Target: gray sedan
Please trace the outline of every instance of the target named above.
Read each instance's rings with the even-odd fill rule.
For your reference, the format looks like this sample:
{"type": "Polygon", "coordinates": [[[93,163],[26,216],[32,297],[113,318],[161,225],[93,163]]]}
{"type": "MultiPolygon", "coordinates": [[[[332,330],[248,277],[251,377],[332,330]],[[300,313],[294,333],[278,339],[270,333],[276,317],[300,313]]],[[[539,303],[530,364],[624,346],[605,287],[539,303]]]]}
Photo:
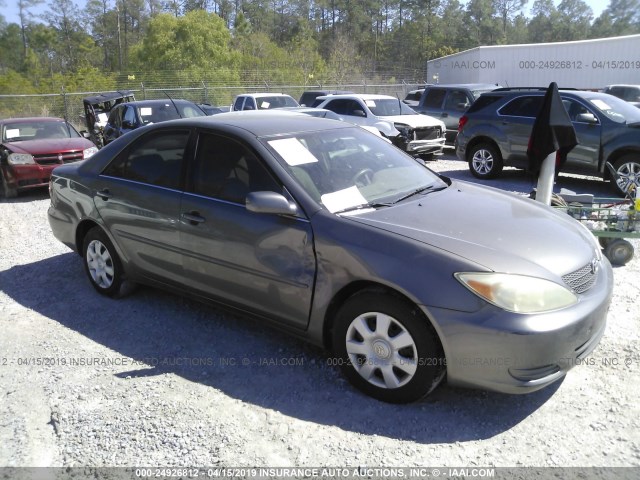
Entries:
{"type": "Polygon", "coordinates": [[[340,367],[353,385],[375,398],[391,402],[412,402],[430,393],[445,378],[451,384],[515,393],[531,392],[554,382],[596,347],[603,333],[612,289],[612,270],[590,232],[566,214],[508,193],[441,177],[378,136],[339,121],[283,113],[262,114],[247,112],[165,122],[139,129],[112,143],[84,163],[59,166],[52,175],[49,221],[56,238],[80,254],[91,284],[101,294],[117,296],[125,280],[148,284],[213,301],[279,327],[334,352],[329,362],[340,367]]]}

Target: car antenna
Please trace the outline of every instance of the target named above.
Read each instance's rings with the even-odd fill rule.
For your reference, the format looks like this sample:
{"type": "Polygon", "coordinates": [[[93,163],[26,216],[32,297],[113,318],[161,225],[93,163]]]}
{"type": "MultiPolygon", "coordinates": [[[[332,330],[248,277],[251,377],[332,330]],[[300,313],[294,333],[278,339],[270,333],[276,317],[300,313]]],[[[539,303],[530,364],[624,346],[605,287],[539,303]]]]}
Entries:
{"type": "Polygon", "coordinates": [[[183,118],[175,102],[172,98],[167,92],[163,92],[170,100],[172,103],[178,114],[180,118],[183,118]]]}
{"type": "Polygon", "coordinates": [[[396,96],[398,100],[399,104],[399,114],[402,115],[402,103],[400,98],[398,94],[398,92],[396,92],[396,96]]]}

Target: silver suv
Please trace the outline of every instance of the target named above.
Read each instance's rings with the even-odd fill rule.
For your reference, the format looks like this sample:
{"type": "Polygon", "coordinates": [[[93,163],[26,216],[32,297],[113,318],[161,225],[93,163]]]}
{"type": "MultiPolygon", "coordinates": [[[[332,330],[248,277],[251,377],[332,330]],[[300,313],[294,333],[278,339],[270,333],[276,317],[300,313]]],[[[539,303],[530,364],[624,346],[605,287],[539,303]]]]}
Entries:
{"type": "MultiPolygon", "coordinates": [[[[618,98],[604,93],[573,90],[561,90],[560,95],[575,129],[579,144],[568,155],[562,171],[579,174],[596,175],[608,180],[610,176],[605,163],[610,162],[617,171],[619,178],[613,185],[618,193],[626,193],[632,183],[640,188],[640,110],[618,98]]],[[[546,89],[498,89],[480,96],[459,121],[459,131],[456,141],[456,153],[459,158],[468,162],[471,173],[478,178],[488,179],[498,177],[505,165],[524,169],[528,166],[527,148],[533,125],[542,105],[546,89]]]]}

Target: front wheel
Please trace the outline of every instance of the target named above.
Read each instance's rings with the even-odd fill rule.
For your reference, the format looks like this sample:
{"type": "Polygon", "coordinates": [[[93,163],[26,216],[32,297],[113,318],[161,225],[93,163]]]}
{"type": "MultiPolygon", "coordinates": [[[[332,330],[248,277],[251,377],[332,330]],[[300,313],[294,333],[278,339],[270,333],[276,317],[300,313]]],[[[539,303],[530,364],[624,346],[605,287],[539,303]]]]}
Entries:
{"type": "Polygon", "coordinates": [[[344,374],[355,387],[374,398],[391,403],[406,403],[418,400],[429,394],[440,383],[446,371],[444,355],[437,334],[423,313],[415,306],[394,296],[366,290],[349,298],[338,312],[333,332],[334,352],[344,374]]]}
{"type": "Polygon", "coordinates": [[[503,162],[499,152],[494,146],[487,143],[481,143],[470,149],[467,157],[470,171],[476,178],[483,179],[490,179],[498,177],[503,168],[503,162]]]}
{"type": "Polygon", "coordinates": [[[0,186],[2,190],[0,194],[6,198],[13,198],[17,197],[18,191],[17,193],[17,188],[14,187],[9,185],[4,176],[1,172],[0,175],[0,186]]]}
{"type": "Polygon", "coordinates": [[[87,234],[83,243],[83,257],[85,270],[93,287],[101,294],[111,297],[118,296],[123,280],[123,271],[120,260],[113,245],[105,233],[98,227],[94,227],[87,234]]]}
{"type": "Polygon", "coordinates": [[[604,253],[607,258],[613,265],[620,266],[626,265],[634,256],[634,249],[631,243],[623,239],[618,239],[611,240],[604,249],[604,253]]]}
{"type": "Polygon", "coordinates": [[[615,190],[625,196],[629,194],[633,194],[637,189],[640,189],[640,154],[628,154],[623,156],[615,162],[614,168],[616,172],[616,177],[613,182],[615,190]]]}

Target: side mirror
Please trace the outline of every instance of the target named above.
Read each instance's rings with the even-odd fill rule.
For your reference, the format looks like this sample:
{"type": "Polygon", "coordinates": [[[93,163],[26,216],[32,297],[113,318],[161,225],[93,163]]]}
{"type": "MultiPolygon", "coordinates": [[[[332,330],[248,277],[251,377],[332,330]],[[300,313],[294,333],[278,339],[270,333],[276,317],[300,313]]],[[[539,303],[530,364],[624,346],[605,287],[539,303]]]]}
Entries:
{"type": "Polygon", "coordinates": [[[245,105],[243,108],[244,111],[253,110],[254,110],[254,109],[253,105],[245,105]]]}
{"type": "Polygon", "coordinates": [[[127,120],[123,120],[122,123],[122,128],[129,129],[134,129],[135,127],[133,123],[131,121],[127,120]]]}
{"type": "Polygon", "coordinates": [[[256,213],[283,215],[295,215],[299,212],[295,204],[291,203],[282,195],[275,192],[265,191],[260,191],[258,192],[250,192],[246,197],[246,206],[247,210],[256,213]]]}
{"type": "Polygon", "coordinates": [[[366,117],[366,113],[362,110],[358,110],[353,110],[353,115],[359,117],[366,117]]]}
{"type": "Polygon", "coordinates": [[[577,114],[575,121],[577,122],[588,123],[592,123],[594,124],[598,122],[598,121],[594,114],[588,113],[577,114]]]}
{"type": "Polygon", "coordinates": [[[461,111],[462,111],[466,110],[469,106],[468,102],[464,102],[462,103],[458,103],[457,105],[457,109],[461,111]]]}

